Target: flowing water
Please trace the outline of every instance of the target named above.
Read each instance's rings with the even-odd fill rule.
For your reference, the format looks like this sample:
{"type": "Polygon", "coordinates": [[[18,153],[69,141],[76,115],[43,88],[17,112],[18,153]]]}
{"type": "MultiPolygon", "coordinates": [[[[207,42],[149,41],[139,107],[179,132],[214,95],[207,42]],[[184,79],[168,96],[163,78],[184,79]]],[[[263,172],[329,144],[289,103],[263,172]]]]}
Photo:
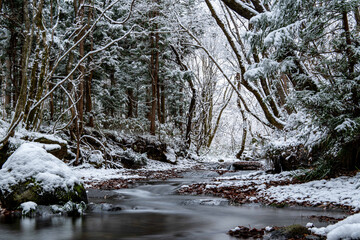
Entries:
{"type": "MultiPolygon", "coordinates": [[[[77,218],[54,216],[31,218],[0,218],[0,240],[7,240],[75,240],[138,239],[162,239],[166,240],[177,239],[189,240],[200,239],[212,240],[233,239],[226,234],[228,230],[239,225],[261,228],[267,226],[280,226],[298,223],[304,225],[308,222],[315,222],[307,217],[313,215],[344,216],[342,212],[327,212],[317,209],[295,208],[275,208],[256,205],[232,206],[224,199],[205,196],[181,196],[173,193],[182,185],[198,181],[205,181],[217,174],[213,172],[199,172],[186,173],[183,179],[173,179],[165,181],[154,181],[143,183],[131,189],[125,189],[110,191],[92,190],[88,192],[90,204],[88,211],[84,216],[77,218]]],[[[317,227],[323,223],[316,223],[317,227]]]]}

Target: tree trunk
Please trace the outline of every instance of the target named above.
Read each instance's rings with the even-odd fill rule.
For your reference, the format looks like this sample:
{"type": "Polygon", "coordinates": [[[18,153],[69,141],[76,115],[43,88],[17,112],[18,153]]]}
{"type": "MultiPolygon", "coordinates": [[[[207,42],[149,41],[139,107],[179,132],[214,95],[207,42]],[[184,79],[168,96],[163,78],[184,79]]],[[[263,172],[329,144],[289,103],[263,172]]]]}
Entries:
{"type": "MultiPolygon", "coordinates": [[[[76,132],[76,120],[75,120],[77,112],[76,111],[76,107],[73,103],[69,97],[68,102],[68,104],[70,108],[71,118],[72,123],[70,124],[69,129],[70,136],[71,140],[75,140],[76,132]]],[[[68,75],[70,73],[73,66],[74,56],[73,52],[70,52],[66,68],[66,75],[68,75]]],[[[75,95],[72,83],[73,79],[73,74],[71,77],[70,75],[69,81],[67,85],[67,90],[71,97],[74,97],[75,95]]]]}
{"type": "Polygon", "coordinates": [[[7,116],[10,111],[11,105],[11,63],[9,58],[7,58],[6,61],[6,67],[7,71],[5,79],[5,88],[4,90],[5,94],[4,101],[4,105],[6,112],[6,114],[7,116]]]}
{"type": "MultiPolygon", "coordinates": [[[[187,75],[185,76],[187,83],[188,83],[192,93],[191,100],[189,105],[189,109],[187,115],[187,120],[185,136],[185,141],[187,148],[189,148],[191,144],[191,143],[192,121],[195,109],[196,103],[196,90],[192,80],[192,76],[191,75],[187,75]]],[[[188,71],[188,67],[182,62],[180,54],[178,52],[174,46],[170,45],[170,46],[174,53],[176,57],[176,60],[182,71],[188,71]]]]}
{"type": "MultiPolygon", "coordinates": [[[[116,83],[115,74],[115,68],[114,68],[110,70],[110,95],[112,98],[114,94],[112,90],[111,92],[111,89],[115,88],[116,83]]],[[[111,107],[110,109],[110,113],[113,118],[115,115],[114,107],[111,107]]],[[[107,109],[106,107],[105,110],[107,109]]]]}
{"type": "Polygon", "coordinates": [[[94,127],[94,117],[92,111],[92,106],[91,89],[91,84],[92,80],[93,72],[91,69],[90,72],[87,76],[86,79],[86,103],[85,110],[88,116],[89,116],[89,120],[88,121],[87,126],[92,127],[94,127]]]}
{"type": "Polygon", "coordinates": [[[128,107],[127,118],[133,118],[134,116],[134,98],[133,89],[127,89],[127,93],[128,99],[127,104],[128,102],[128,107]]]}
{"type": "MultiPolygon", "coordinates": [[[[150,65],[151,69],[151,102],[150,121],[150,133],[153,135],[155,135],[156,128],[155,124],[156,116],[157,96],[157,76],[156,67],[154,68],[156,54],[155,57],[153,53],[152,53],[150,65]]],[[[152,47],[154,41],[152,37],[151,39],[152,47]]]]}
{"type": "Polygon", "coordinates": [[[28,84],[27,74],[30,51],[32,39],[31,34],[29,12],[28,4],[28,0],[24,0],[23,7],[24,5],[24,12],[25,30],[24,34],[25,38],[24,43],[22,48],[21,65],[21,82],[20,91],[16,104],[15,112],[14,115],[10,128],[12,128],[17,121],[18,123],[18,121],[20,117],[24,112],[26,102],[27,98],[27,90],[28,84]]]}
{"type": "MultiPolygon", "coordinates": [[[[80,73],[81,74],[78,89],[78,104],[77,108],[78,112],[79,130],[79,134],[81,135],[83,127],[84,113],[84,96],[85,92],[84,88],[85,74],[85,67],[83,62],[79,67],[80,73]]],[[[79,57],[80,59],[84,57],[85,53],[84,44],[85,46],[85,40],[82,40],[79,45],[79,57]]],[[[83,25],[84,13],[84,7],[81,7],[79,11],[79,23],[81,27],[83,25]]],[[[78,40],[83,36],[84,32],[83,31],[79,33],[78,40]]],[[[81,6],[84,2],[84,0],[79,0],[79,6],[81,6]]]]}
{"type": "Polygon", "coordinates": [[[250,7],[245,6],[249,4],[245,3],[243,2],[245,1],[240,0],[241,3],[240,3],[236,0],[222,0],[223,3],[238,14],[248,20],[249,20],[253,17],[256,16],[256,11],[251,11],[251,7],[250,7]]]}
{"type": "Polygon", "coordinates": [[[166,115],[165,98],[165,88],[164,83],[163,83],[160,88],[161,90],[161,99],[160,97],[161,105],[161,118],[160,122],[163,124],[165,123],[166,115]]]}
{"type": "Polygon", "coordinates": [[[32,38],[32,32],[30,28],[31,27],[29,10],[28,5],[29,4],[28,0],[24,0],[23,5],[23,15],[25,24],[24,35],[25,36],[24,43],[22,47],[21,66],[21,82],[20,93],[18,99],[16,103],[15,112],[10,125],[7,131],[6,135],[1,141],[2,146],[5,146],[8,141],[10,137],[14,135],[15,128],[23,119],[24,112],[27,99],[28,89],[27,73],[29,62],[29,58],[31,46],[32,38]]]}
{"type": "MultiPolygon", "coordinates": [[[[155,136],[156,126],[155,124],[156,120],[157,100],[158,98],[158,90],[157,92],[159,80],[158,78],[159,76],[159,33],[155,32],[157,33],[151,33],[150,35],[151,57],[150,62],[151,88],[151,109],[149,118],[150,122],[150,133],[155,136]]],[[[158,11],[155,9],[151,11],[150,16],[151,18],[155,18],[158,14],[158,11]]],[[[155,23],[154,29],[155,31],[157,30],[157,26],[155,23]]],[[[157,0],[153,0],[153,2],[157,3],[157,0]]]]}
{"type": "Polygon", "coordinates": [[[354,72],[355,63],[353,55],[351,48],[352,41],[351,40],[351,36],[348,19],[347,13],[345,10],[342,14],[343,28],[345,33],[346,47],[346,53],[348,60],[348,67],[350,78],[354,77],[352,75],[354,72]]]}
{"type": "MultiPolygon", "coordinates": [[[[18,38],[18,33],[13,29],[11,29],[10,43],[8,51],[9,61],[9,78],[7,78],[11,81],[12,85],[12,88],[10,93],[9,93],[12,98],[12,107],[15,109],[19,93],[19,89],[18,84],[20,82],[21,74],[17,68],[16,66],[17,64],[17,57],[16,50],[18,38]]],[[[11,85],[10,83],[9,81],[9,85],[11,85]]],[[[24,44],[23,41],[22,44],[24,44]]]]}
{"type": "Polygon", "coordinates": [[[241,157],[245,149],[246,140],[247,136],[248,128],[248,124],[246,114],[244,110],[241,106],[241,102],[239,98],[238,101],[238,106],[240,109],[241,114],[243,121],[243,126],[242,139],[239,152],[236,154],[236,158],[239,159],[241,159],[241,157]]]}
{"type": "Polygon", "coordinates": [[[354,13],[356,24],[356,29],[359,34],[360,30],[360,8],[359,6],[355,7],[354,12],[354,13]]]}
{"type": "MultiPolygon", "coordinates": [[[[88,121],[87,126],[92,127],[94,127],[94,116],[92,112],[92,108],[93,102],[92,104],[91,89],[91,84],[93,76],[93,69],[90,69],[89,72],[86,77],[86,82],[85,87],[86,93],[85,91],[86,100],[85,111],[89,118],[88,121]]],[[[88,18],[88,24],[90,27],[91,21],[93,18],[93,12],[92,8],[89,9],[88,18]]],[[[94,42],[93,34],[91,32],[90,37],[90,51],[92,51],[93,50],[94,42]]],[[[92,54],[91,56],[89,56],[88,66],[91,66],[92,64],[93,58],[92,54]]]]}
{"type": "MultiPolygon", "coordinates": [[[[52,92],[49,97],[49,101],[50,115],[50,119],[51,121],[54,120],[55,109],[54,100],[54,96],[52,92]]],[[[51,83],[48,84],[50,90],[54,85],[51,83]]],[[[61,110],[60,111],[61,113],[61,110]]]]}
{"type": "Polygon", "coordinates": [[[40,107],[32,108],[32,106],[37,100],[41,98],[43,90],[43,83],[45,75],[48,65],[48,49],[46,37],[45,30],[43,26],[43,19],[42,14],[44,1],[40,0],[36,7],[37,11],[35,16],[33,25],[37,26],[36,27],[36,32],[35,39],[36,43],[35,58],[30,78],[30,83],[27,103],[26,104],[24,114],[24,118],[26,122],[26,129],[30,130],[35,128],[37,121],[40,118],[34,116],[40,113],[40,107]],[[40,50],[41,46],[43,49],[43,53],[40,58],[40,50]],[[41,40],[43,40],[43,44],[41,44],[41,40]],[[40,64],[40,70],[38,69],[40,64]],[[38,74],[39,70],[40,72],[39,76],[38,74]]]}

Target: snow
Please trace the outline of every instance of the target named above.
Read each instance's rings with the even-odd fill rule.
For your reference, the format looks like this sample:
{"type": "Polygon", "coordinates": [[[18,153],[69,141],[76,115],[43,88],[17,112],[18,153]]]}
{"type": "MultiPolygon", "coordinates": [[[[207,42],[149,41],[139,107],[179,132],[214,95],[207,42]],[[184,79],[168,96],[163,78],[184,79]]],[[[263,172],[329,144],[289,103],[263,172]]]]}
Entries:
{"type": "Polygon", "coordinates": [[[306,224],[306,227],[309,228],[314,227],[314,224],[310,222],[306,224]]]}
{"type": "Polygon", "coordinates": [[[26,202],[25,202],[20,205],[20,207],[22,210],[22,215],[27,215],[30,211],[34,210],[32,211],[36,210],[37,206],[38,205],[34,202],[30,201],[26,202]]]}
{"type": "Polygon", "coordinates": [[[347,239],[360,239],[360,223],[356,224],[346,224],[335,229],[328,233],[327,238],[328,240],[347,239]]]}
{"type": "Polygon", "coordinates": [[[346,118],[342,123],[335,128],[336,131],[340,133],[341,132],[345,132],[356,128],[358,124],[354,121],[350,119],[346,118]]]}
{"type": "Polygon", "coordinates": [[[18,138],[24,138],[25,135],[28,139],[36,139],[43,138],[56,142],[64,144],[67,144],[67,141],[53,134],[45,134],[37,132],[32,132],[27,130],[23,128],[21,128],[15,133],[15,137],[18,138]]]}
{"type": "Polygon", "coordinates": [[[236,227],[233,229],[230,230],[233,231],[233,232],[241,230],[241,228],[240,227],[236,227]]]}
{"type": "Polygon", "coordinates": [[[255,68],[249,69],[245,72],[244,77],[247,81],[248,80],[254,81],[256,79],[260,79],[258,78],[263,77],[264,73],[264,71],[263,67],[259,67],[255,68]]]}
{"type": "Polygon", "coordinates": [[[97,151],[99,150],[92,152],[89,157],[88,160],[91,163],[100,164],[104,162],[105,161],[102,153],[100,152],[102,151],[97,151]]]}
{"type": "Polygon", "coordinates": [[[343,205],[351,207],[355,210],[360,210],[360,193],[359,189],[360,179],[360,172],[358,174],[352,177],[340,177],[327,180],[318,180],[305,183],[282,186],[276,186],[260,191],[259,195],[261,195],[270,200],[274,200],[279,202],[286,201],[293,201],[299,203],[308,202],[312,204],[323,204],[323,203],[339,205],[343,205]]]}
{"type": "Polygon", "coordinates": [[[267,226],[266,228],[265,226],[265,231],[269,232],[273,230],[273,227],[269,226],[267,226]]]}
{"type": "MultiPolygon", "coordinates": [[[[128,178],[136,179],[145,178],[136,174],[131,174],[126,171],[127,170],[121,169],[104,169],[106,168],[97,169],[90,165],[81,165],[83,166],[73,167],[72,170],[77,177],[85,181],[98,182],[114,179],[130,179],[128,178]]],[[[86,183],[85,186],[86,188],[86,183]]]]}
{"type": "MultiPolygon", "coordinates": [[[[100,182],[109,180],[114,179],[141,179],[146,178],[126,169],[99,168],[95,168],[90,164],[84,164],[76,167],[72,167],[72,170],[76,177],[86,182],[100,182]]],[[[176,169],[180,170],[183,169],[187,169],[197,164],[190,160],[182,159],[181,161],[177,160],[177,166],[169,163],[157,161],[155,160],[147,159],[147,165],[139,169],[139,171],[147,171],[145,170],[154,171],[163,171],[167,170],[176,169]]],[[[89,186],[85,183],[85,187],[89,186]]]]}
{"type": "Polygon", "coordinates": [[[310,229],[313,233],[324,236],[326,236],[328,240],[345,239],[359,239],[360,237],[360,213],[350,216],[343,220],[335,224],[327,226],[328,227],[317,228],[315,227],[310,229]]]}
{"type": "Polygon", "coordinates": [[[32,144],[37,145],[40,147],[44,148],[47,151],[60,150],[61,148],[62,147],[58,144],[45,144],[36,142],[32,142],[32,144]]]}
{"type": "Polygon", "coordinates": [[[258,12],[247,4],[239,0],[235,0],[236,4],[239,5],[244,8],[251,12],[255,15],[259,14],[258,12]]]}
{"type": "Polygon", "coordinates": [[[14,152],[4,164],[2,169],[0,171],[0,190],[10,191],[10,186],[25,180],[32,178],[42,186],[45,191],[53,191],[57,188],[70,189],[76,184],[80,183],[79,179],[75,177],[71,169],[63,162],[54,156],[46,152],[46,150],[37,144],[31,143],[24,143],[14,152]]]}
{"type": "Polygon", "coordinates": [[[169,147],[167,147],[167,153],[165,153],[166,156],[168,161],[170,161],[172,163],[176,163],[177,159],[176,160],[176,155],[174,149],[173,149],[169,147]]]}

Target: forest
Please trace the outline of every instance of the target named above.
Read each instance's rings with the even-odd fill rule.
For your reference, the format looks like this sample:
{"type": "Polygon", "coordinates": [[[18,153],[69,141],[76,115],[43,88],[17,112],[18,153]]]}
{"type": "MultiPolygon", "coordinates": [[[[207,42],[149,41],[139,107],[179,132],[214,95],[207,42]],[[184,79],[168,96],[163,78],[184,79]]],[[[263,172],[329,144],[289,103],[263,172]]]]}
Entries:
{"type": "MultiPolygon", "coordinates": [[[[167,190],[179,197],[199,195],[221,198],[208,200],[190,199],[202,205],[221,205],[224,198],[232,206],[252,203],[273,206],[319,206],[323,208],[345,210],[348,217],[340,217],[337,224],[319,228],[299,221],[306,233],[318,239],[360,239],[360,206],[358,189],[360,185],[360,21],[360,0],[64,0],[0,0],[0,198],[2,215],[12,215],[20,208],[23,214],[39,215],[37,206],[59,204],[62,213],[91,211],[91,217],[98,208],[95,195],[106,189],[115,192],[138,187],[145,181],[151,182],[182,177],[184,182],[175,189],[167,190]],[[87,200],[96,204],[93,210],[87,200]]],[[[254,238],[281,239],[275,237],[281,233],[285,238],[304,239],[304,235],[291,237],[284,229],[274,226],[269,231],[271,223],[257,224],[254,238]]],[[[251,231],[249,221],[223,235],[202,238],[209,239],[245,238],[251,231]]],[[[182,238],[161,232],[166,239],[202,239],[194,235],[182,238]]],[[[117,211],[115,203],[105,202],[107,211],[117,211]]],[[[160,221],[160,217],[155,214],[147,217],[160,221]]],[[[153,203],[144,195],[147,204],[153,203]]],[[[81,239],[74,236],[67,239],[81,239]]]]}

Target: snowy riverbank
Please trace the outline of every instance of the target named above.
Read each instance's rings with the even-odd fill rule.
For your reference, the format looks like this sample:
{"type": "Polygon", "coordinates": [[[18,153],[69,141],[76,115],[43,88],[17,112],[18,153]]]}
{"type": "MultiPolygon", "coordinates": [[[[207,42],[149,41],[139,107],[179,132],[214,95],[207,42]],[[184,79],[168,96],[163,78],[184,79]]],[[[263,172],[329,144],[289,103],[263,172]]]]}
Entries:
{"type": "Polygon", "coordinates": [[[360,194],[359,190],[360,184],[360,172],[354,176],[346,176],[325,180],[318,180],[305,183],[300,183],[295,177],[301,173],[299,171],[285,172],[278,174],[266,174],[263,170],[245,175],[234,175],[230,177],[218,177],[209,182],[198,183],[190,186],[184,186],[178,192],[186,194],[211,194],[228,198],[239,203],[255,203],[259,202],[276,205],[291,205],[314,206],[325,208],[341,208],[354,211],[360,211],[360,194]]]}

